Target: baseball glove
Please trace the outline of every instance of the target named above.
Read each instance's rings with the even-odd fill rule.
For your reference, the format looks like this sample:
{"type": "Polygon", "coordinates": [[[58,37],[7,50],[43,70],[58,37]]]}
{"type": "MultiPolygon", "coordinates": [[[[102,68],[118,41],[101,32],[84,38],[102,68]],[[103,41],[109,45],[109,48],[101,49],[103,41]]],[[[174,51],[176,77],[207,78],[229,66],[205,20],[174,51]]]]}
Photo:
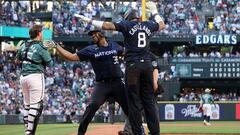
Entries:
{"type": "Polygon", "coordinates": [[[56,47],[58,43],[54,42],[56,41],[50,40],[47,40],[43,41],[43,46],[47,48],[56,48],[56,47]]]}
{"type": "Polygon", "coordinates": [[[201,105],[199,108],[199,112],[203,112],[203,107],[201,105]]]}

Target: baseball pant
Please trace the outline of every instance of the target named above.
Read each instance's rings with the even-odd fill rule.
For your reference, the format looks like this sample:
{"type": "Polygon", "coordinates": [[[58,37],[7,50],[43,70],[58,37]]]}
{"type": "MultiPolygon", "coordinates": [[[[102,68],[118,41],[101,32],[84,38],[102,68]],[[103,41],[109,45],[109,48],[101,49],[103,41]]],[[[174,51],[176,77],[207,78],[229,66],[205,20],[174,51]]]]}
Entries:
{"type": "Polygon", "coordinates": [[[21,76],[20,79],[20,84],[23,92],[24,102],[25,105],[35,104],[43,100],[44,97],[45,83],[44,75],[41,73],[35,73],[25,76],[21,76]]]}
{"type": "Polygon", "coordinates": [[[124,84],[121,79],[118,79],[118,80],[107,82],[98,82],[95,84],[94,91],[93,91],[90,104],[87,106],[86,110],[83,115],[81,119],[80,124],[78,130],[78,135],[84,135],[86,131],[89,124],[94,116],[96,112],[102,104],[104,104],[105,101],[110,98],[110,97],[115,99],[115,101],[119,103],[119,104],[122,108],[125,114],[128,115],[127,99],[126,96],[125,91],[124,84]]]}
{"type": "Polygon", "coordinates": [[[147,124],[150,131],[151,135],[159,135],[160,133],[159,123],[157,109],[156,111],[155,104],[154,94],[153,87],[153,69],[150,61],[146,61],[142,62],[127,62],[126,69],[126,82],[127,92],[129,100],[128,99],[129,105],[128,103],[129,115],[129,119],[134,135],[143,135],[141,127],[142,123],[142,117],[141,112],[143,106],[146,117],[147,124]],[[141,89],[141,87],[145,88],[146,89],[141,89]]]}
{"type": "Polygon", "coordinates": [[[211,104],[203,104],[203,114],[207,116],[211,116],[212,112],[211,108],[211,104]]]}

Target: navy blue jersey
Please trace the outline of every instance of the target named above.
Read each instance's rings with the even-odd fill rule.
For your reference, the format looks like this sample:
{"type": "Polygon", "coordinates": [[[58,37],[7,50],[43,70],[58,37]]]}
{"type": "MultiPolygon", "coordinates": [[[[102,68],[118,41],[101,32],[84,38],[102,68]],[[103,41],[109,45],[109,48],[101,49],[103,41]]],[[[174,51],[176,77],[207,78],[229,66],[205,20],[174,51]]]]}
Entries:
{"type": "Polygon", "coordinates": [[[122,55],[123,51],[123,48],[119,45],[117,43],[111,42],[113,43],[109,43],[108,46],[105,47],[96,45],[91,45],[81,50],[76,53],[79,57],[81,61],[85,61],[88,60],[90,61],[94,71],[96,75],[96,81],[101,81],[101,80],[118,78],[123,77],[123,74],[121,70],[119,61],[118,60],[118,56],[122,55]]]}
{"type": "Polygon", "coordinates": [[[151,57],[149,53],[149,39],[153,32],[158,31],[159,29],[159,24],[156,23],[152,21],[139,22],[137,21],[125,21],[125,20],[118,23],[114,23],[117,31],[122,32],[122,33],[124,37],[124,44],[126,49],[125,60],[128,61],[134,61],[142,59],[147,60],[151,60],[151,57]]]}

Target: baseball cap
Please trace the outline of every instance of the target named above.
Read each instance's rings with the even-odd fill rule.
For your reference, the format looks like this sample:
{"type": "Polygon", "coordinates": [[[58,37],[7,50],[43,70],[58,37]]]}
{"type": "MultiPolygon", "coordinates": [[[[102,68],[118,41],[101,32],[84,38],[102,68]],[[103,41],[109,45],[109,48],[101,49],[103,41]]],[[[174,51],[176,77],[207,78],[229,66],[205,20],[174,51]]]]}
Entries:
{"type": "Polygon", "coordinates": [[[102,34],[102,31],[100,30],[92,30],[88,32],[88,35],[91,36],[95,33],[97,32],[101,32],[102,34]]]}

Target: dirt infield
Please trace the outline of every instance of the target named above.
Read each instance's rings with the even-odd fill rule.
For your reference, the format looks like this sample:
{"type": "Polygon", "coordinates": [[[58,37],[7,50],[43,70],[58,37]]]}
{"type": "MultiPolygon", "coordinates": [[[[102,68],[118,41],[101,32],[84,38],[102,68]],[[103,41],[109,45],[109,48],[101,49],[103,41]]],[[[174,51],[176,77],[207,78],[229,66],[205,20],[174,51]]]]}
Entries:
{"type": "MultiPolygon", "coordinates": [[[[87,131],[86,134],[87,135],[117,135],[118,131],[122,129],[123,127],[123,125],[118,124],[110,125],[112,124],[107,124],[105,125],[97,125],[91,126],[92,130],[87,131]]],[[[76,133],[71,133],[73,134],[68,134],[71,135],[76,135],[76,133]]]]}
{"type": "MultiPolygon", "coordinates": [[[[121,124],[115,124],[113,125],[109,124],[105,124],[103,125],[97,125],[91,126],[91,130],[90,130],[85,134],[88,135],[117,135],[119,131],[123,129],[123,125],[121,124]]],[[[193,124],[193,123],[191,124],[159,124],[162,126],[186,126],[184,127],[189,126],[202,126],[202,124],[201,123],[197,124],[193,124]]],[[[238,135],[236,134],[165,134],[161,133],[161,135],[238,135]]],[[[214,124],[214,126],[226,126],[226,124],[222,124],[218,123],[220,124],[214,124]]],[[[227,124],[230,126],[238,126],[240,125],[233,124],[233,125],[231,124],[227,124]]],[[[76,135],[76,133],[71,133],[73,134],[68,134],[71,135],[76,135]]]]}

